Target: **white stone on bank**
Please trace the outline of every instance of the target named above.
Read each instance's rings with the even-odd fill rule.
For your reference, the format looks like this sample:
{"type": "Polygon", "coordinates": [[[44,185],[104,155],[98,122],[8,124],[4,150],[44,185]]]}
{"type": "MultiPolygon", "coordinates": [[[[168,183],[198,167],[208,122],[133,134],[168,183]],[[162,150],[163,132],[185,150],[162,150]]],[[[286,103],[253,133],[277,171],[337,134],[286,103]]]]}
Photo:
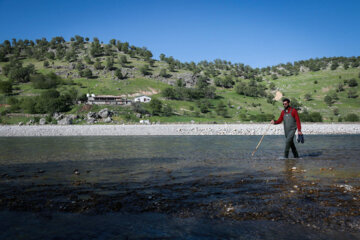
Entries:
{"type": "MultiPolygon", "coordinates": [[[[282,125],[276,125],[272,126],[268,129],[269,124],[265,123],[263,124],[195,124],[190,124],[136,125],[32,125],[28,126],[6,125],[0,125],[0,136],[116,136],[149,135],[262,135],[266,132],[266,135],[282,135],[284,134],[282,125]]],[[[338,124],[324,124],[304,123],[302,126],[304,135],[319,134],[360,134],[360,123],[338,124]]]]}

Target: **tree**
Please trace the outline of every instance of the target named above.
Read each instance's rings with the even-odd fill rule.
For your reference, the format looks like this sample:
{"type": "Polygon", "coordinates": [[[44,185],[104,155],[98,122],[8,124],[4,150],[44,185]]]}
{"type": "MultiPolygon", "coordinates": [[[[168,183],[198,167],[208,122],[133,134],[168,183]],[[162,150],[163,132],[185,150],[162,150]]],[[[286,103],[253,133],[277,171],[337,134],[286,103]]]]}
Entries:
{"type": "Polygon", "coordinates": [[[272,94],[268,94],[267,99],[267,103],[274,104],[276,102],[274,98],[276,97],[272,94]]]}
{"type": "Polygon", "coordinates": [[[224,117],[227,117],[228,113],[226,106],[222,101],[220,101],[217,106],[215,112],[216,110],[217,115],[224,117]]]}
{"type": "Polygon", "coordinates": [[[24,82],[29,82],[30,78],[30,74],[34,73],[35,72],[35,68],[34,65],[30,64],[26,67],[12,68],[11,69],[9,73],[9,79],[16,82],[21,82],[26,83],[24,82]]]}
{"type": "Polygon", "coordinates": [[[10,81],[0,81],[0,92],[5,94],[8,95],[12,94],[13,89],[12,86],[12,82],[10,81]]]}
{"type": "Polygon", "coordinates": [[[163,61],[165,60],[165,54],[161,53],[160,56],[160,60],[163,61]]]}
{"type": "Polygon", "coordinates": [[[93,64],[93,63],[91,59],[87,54],[85,57],[84,55],[84,61],[88,64],[93,64]]]}
{"type": "Polygon", "coordinates": [[[6,60],[6,54],[4,50],[0,49],[0,62],[5,62],[6,60]]]}
{"type": "Polygon", "coordinates": [[[168,99],[176,99],[176,93],[175,89],[171,87],[168,87],[166,88],[161,92],[162,96],[168,99]]]}
{"type": "Polygon", "coordinates": [[[339,92],[344,91],[344,85],[341,83],[339,83],[337,87],[336,92],[339,92]]]}
{"type": "Polygon", "coordinates": [[[151,100],[149,104],[150,110],[151,108],[151,113],[154,115],[160,115],[162,111],[162,102],[158,99],[155,98],[151,100]]]}
{"type": "Polygon", "coordinates": [[[186,83],[182,80],[184,79],[177,79],[176,84],[177,87],[185,87],[186,85],[186,83]]]}
{"type": "Polygon", "coordinates": [[[129,44],[130,43],[126,42],[122,44],[122,49],[121,49],[124,53],[128,53],[129,49],[129,44]]]}
{"type": "Polygon", "coordinates": [[[123,79],[124,77],[122,73],[121,69],[116,69],[115,72],[115,76],[119,79],[123,79]]]}
{"type": "Polygon", "coordinates": [[[66,53],[65,57],[66,61],[71,62],[73,62],[77,60],[77,55],[75,51],[76,50],[72,50],[67,52],[66,53]]]}
{"type": "Polygon", "coordinates": [[[331,65],[331,70],[336,70],[339,66],[338,62],[333,62],[331,65]]]}
{"type": "Polygon", "coordinates": [[[31,77],[31,81],[35,89],[45,89],[56,88],[58,84],[59,84],[61,80],[60,79],[55,73],[52,72],[46,75],[40,74],[32,75],[31,77]]]}
{"type": "Polygon", "coordinates": [[[114,65],[114,59],[112,57],[108,57],[106,60],[106,68],[110,70],[112,70],[114,65]]]}
{"type": "Polygon", "coordinates": [[[83,77],[90,79],[88,78],[92,78],[93,75],[91,70],[87,68],[85,69],[80,72],[80,76],[83,77]]]}
{"type": "Polygon", "coordinates": [[[78,63],[77,61],[76,68],[79,72],[83,70],[85,68],[84,64],[80,61],[78,63]]]}
{"type": "Polygon", "coordinates": [[[103,69],[103,67],[99,59],[96,59],[96,62],[94,64],[95,69],[99,70],[103,69]]]}
{"type": "Polygon", "coordinates": [[[166,69],[161,69],[159,75],[162,77],[167,78],[168,76],[167,71],[166,73],[166,69]]]}
{"type": "Polygon", "coordinates": [[[167,105],[163,106],[162,111],[164,116],[171,116],[173,114],[173,110],[172,108],[169,104],[165,104],[167,105]]]}
{"type": "Polygon", "coordinates": [[[116,40],[115,39],[111,39],[109,42],[109,44],[114,45],[115,47],[116,43],[116,40]]]}
{"type": "Polygon", "coordinates": [[[209,109],[213,107],[209,100],[205,99],[202,99],[197,102],[197,106],[199,107],[201,113],[206,113],[210,111],[209,109]]]}
{"type": "Polygon", "coordinates": [[[170,63],[168,66],[168,70],[171,72],[175,72],[175,64],[174,63],[170,63]]]}
{"type": "Polygon", "coordinates": [[[91,44],[90,52],[93,57],[95,57],[103,55],[103,50],[100,43],[99,44],[99,39],[95,37],[93,40],[93,42],[91,44]]]}
{"type": "Polygon", "coordinates": [[[51,60],[54,60],[55,58],[55,53],[51,51],[52,52],[48,52],[46,55],[47,58],[51,60]]]}
{"type": "Polygon", "coordinates": [[[275,90],[276,88],[275,84],[272,82],[269,84],[269,88],[272,90],[275,90]]]}
{"type": "Polygon", "coordinates": [[[125,55],[121,55],[119,59],[119,62],[121,66],[125,67],[127,63],[128,63],[127,58],[125,55]]]}

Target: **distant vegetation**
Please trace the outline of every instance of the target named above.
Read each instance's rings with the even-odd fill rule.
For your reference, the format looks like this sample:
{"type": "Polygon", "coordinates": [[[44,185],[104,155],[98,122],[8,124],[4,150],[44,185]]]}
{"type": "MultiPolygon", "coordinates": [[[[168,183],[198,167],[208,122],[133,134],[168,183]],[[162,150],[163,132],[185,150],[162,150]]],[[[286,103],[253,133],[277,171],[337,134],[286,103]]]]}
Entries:
{"type": "Polygon", "coordinates": [[[360,102],[358,96],[360,72],[360,57],[336,57],[311,59],[261,68],[253,68],[248,65],[217,59],[213,61],[183,62],[161,53],[158,60],[154,59],[152,52],[145,47],[139,47],[114,39],[105,44],[95,37],[91,40],[87,37],[77,35],[66,41],[62,36],[54,37],[49,41],[45,38],[33,40],[5,40],[0,46],[0,110],[2,123],[15,123],[6,114],[11,113],[52,114],[59,112],[85,114],[89,111],[100,106],[85,107],[77,102],[86,100],[85,93],[131,96],[148,92],[153,98],[150,104],[135,104],[131,106],[113,107],[117,115],[115,119],[126,122],[137,121],[145,117],[152,121],[173,122],[188,122],[192,120],[199,122],[229,122],[268,121],[279,116],[281,108],[281,97],[285,96],[292,99],[292,105],[299,108],[302,121],[318,122],[325,121],[359,121],[360,102]]]}

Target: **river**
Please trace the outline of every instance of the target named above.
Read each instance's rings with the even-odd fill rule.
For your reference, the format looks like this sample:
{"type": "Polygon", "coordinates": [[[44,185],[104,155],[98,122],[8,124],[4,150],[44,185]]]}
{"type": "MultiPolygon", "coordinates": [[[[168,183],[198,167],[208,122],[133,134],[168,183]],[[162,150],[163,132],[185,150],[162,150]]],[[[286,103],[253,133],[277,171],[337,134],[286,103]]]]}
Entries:
{"type": "Polygon", "coordinates": [[[311,135],[306,137],[305,144],[296,143],[300,155],[300,159],[283,159],[284,136],[266,136],[255,156],[251,158],[251,154],[260,139],[260,136],[153,136],[87,137],[0,137],[0,218],[0,239],[91,239],[236,239],[360,239],[360,135],[311,135]]]}

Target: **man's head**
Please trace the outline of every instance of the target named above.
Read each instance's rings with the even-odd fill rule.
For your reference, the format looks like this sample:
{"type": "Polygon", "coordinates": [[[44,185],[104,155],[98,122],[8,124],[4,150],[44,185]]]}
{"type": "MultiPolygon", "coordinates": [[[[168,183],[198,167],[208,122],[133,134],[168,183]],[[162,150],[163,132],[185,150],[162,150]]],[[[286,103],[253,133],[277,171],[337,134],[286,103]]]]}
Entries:
{"type": "Polygon", "coordinates": [[[287,98],[284,98],[283,101],[283,105],[286,110],[289,106],[290,102],[291,101],[287,98]]]}

